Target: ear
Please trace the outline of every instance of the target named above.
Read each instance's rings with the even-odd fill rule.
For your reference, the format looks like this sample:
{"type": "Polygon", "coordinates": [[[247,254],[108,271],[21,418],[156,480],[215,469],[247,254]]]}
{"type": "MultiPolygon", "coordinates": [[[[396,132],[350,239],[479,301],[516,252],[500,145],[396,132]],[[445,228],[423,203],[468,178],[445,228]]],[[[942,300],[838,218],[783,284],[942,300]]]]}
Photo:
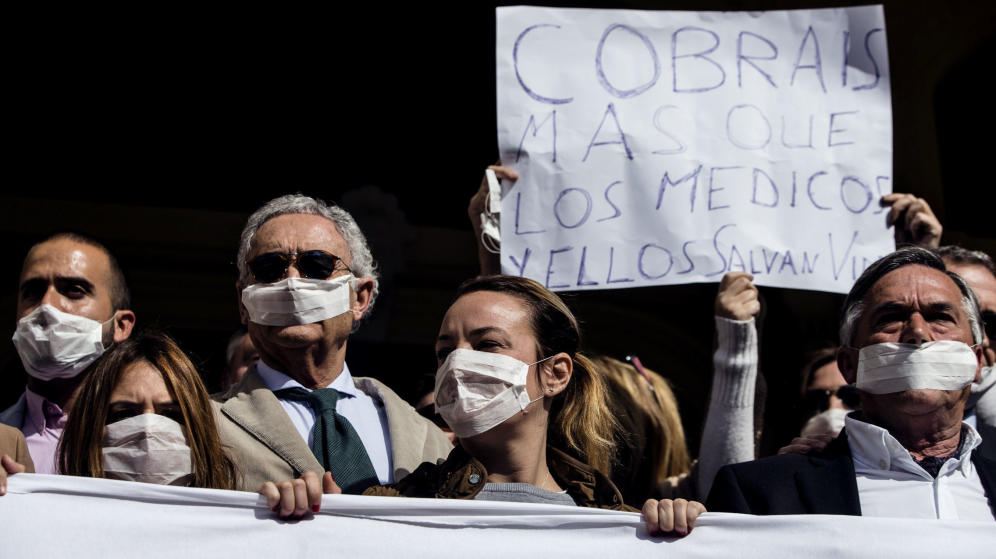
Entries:
{"type": "Polygon", "coordinates": [[[235,286],[236,290],[237,302],[241,323],[244,326],[248,326],[249,320],[249,314],[242,300],[242,292],[244,287],[240,281],[236,281],[235,286]]]}
{"type": "Polygon", "coordinates": [[[113,325],[113,339],[116,344],[127,339],[130,335],[134,327],[136,318],[134,312],[130,310],[118,310],[115,315],[113,325]]]}
{"type": "Polygon", "coordinates": [[[837,366],[845,380],[850,384],[856,383],[856,374],[859,354],[859,350],[856,348],[842,346],[838,348],[836,355],[837,366]]]}
{"type": "Polygon", "coordinates": [[[544,397],[553,397],[563,392],[570,380],[573,372],[573,361],[567,353],[562,352],[555,355],[546,362],[539,364],[539,370],[540,386],[544,397]]]}
{"type": "Polygon", "coordinates": [[[372,300],[375,281],[373,278],[356,278],[356,287],[354,291],[351,305],[352,309],[354,322],[359,321],[369,307],[372,300]]]}
{"type": "MultiPolygon", "coordinates": [[[[985,348],[988,344],[980,344],[973,349],[975,353],[978,361],[976,374],[973,382],[978,384],[981,380],[981,371],[982,367],[986,364],[985,353],[985,348]]],[[[986,340],[988,341],[988,337],[986,340]]]]}

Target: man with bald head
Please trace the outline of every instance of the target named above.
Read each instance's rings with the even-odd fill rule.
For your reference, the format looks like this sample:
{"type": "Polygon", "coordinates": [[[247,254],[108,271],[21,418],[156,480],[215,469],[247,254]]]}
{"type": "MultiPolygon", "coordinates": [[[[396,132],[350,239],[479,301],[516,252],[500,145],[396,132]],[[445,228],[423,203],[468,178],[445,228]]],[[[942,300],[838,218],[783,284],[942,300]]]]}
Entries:
{"type": "Polygon", "coordinates": [[[994,521],[996,465],[976,451],[982,439],[962,418],[972,382],[978,379],[982,361],[982,326],[976,297],[962,278],[948,271],[939,257],[925,249],[907,246],[873,263],[859,278],[845,300],[840,329],[841,345],[836,359],[842,375],[859,389],[862,411],[848,414],[842,434],[821,453],[810,455],[787,454],[725,467],[718,474],[706,505],[712,511],[760,514],[831,514],[994,521]]]}
{"type": "Polygon", "coordinates": [[[38,473],[56,473],[56,451],[65,421],[64,411],[69,404],[86,368],[112,344],[128,338],[134,326],[135,316],[131,310],[128,289],[117,261],[105,246],[90,238],[75,233],[58,233],[33,246],[26,256],[20,276],[17,300],[17,326],[13,341],[28,377],[26,390],[16,404],[0,414],[0,422],[20,429],[25,435],[29,452],[38,473]]]}
{"type": "Polygon", "coordinates": [[[216,398],[219,428],[224,442],[231,449],[241,472],[240,488],[255,492],[267,481],[291,480],[307,472],[330,472],[345,493],[359,493],[371,485],[394,482],[410,473],[421,463],[446,458],[452,446],[447,438],[434,424],[417,413],[386,386],[371,378],[353,377],[346,361],[348,338],[371,309],[378,291],[376,268],[365,238],[351,216],[341,208],[303,195],[289,195],[272,200],[251,215],[242,234],[238,253],[240,314],[260,357],[238,384],[216,398]]]}

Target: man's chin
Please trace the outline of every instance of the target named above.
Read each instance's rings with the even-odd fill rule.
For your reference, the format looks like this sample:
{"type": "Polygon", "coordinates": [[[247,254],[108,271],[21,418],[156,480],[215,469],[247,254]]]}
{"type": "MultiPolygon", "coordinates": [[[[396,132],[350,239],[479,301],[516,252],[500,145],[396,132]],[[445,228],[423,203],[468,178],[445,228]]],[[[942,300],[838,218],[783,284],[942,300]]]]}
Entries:
{"type": "Polygon", "coordinates": [[[306,347],[319,342],[323,337],[323,332],[321,323],[313,323],[309,324],[305,324],[285,326],[256,326],[263,339],[280,346],[287,347],[306,347]]]}
{"type": "Polygon", "coordinates": [[[933,389],[917,389],[909,390],[890,395],[891,405],[898,411],[906,415],[915,416],[920,416],[932,414],[942,410],[951,409],[960,399],[961,390],[955,391],[948,391],[933,389]]]}

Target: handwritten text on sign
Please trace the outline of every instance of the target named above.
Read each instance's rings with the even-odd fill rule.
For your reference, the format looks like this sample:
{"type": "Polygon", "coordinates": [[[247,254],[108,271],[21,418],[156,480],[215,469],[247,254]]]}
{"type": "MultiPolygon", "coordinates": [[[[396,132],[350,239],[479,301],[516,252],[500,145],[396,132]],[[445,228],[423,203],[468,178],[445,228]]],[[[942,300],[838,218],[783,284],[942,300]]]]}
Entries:
{"type": "Polygon", "coordinates": [[[513,7],[497,9],[498,130],[502,162],[520,172],[521,180],[502,188],[502,271],[534,278],[552,289],[568,290],[716,281],[727,271],[749,271],[763,285],[845,292],[868,264],[895,248],[878,198],[892,191],[890,95],[883,10],[879,5],[840,9],[767,12],[646,12],[513,7]]]}

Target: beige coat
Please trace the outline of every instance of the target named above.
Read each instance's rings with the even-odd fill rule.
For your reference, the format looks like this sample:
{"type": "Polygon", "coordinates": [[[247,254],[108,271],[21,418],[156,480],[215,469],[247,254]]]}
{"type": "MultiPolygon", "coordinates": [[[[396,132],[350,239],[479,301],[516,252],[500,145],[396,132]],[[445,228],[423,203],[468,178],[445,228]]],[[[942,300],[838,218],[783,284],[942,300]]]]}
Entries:
{"type": "Polygon", "coordinates": [[[25,466],[25,473],[34,473],[34,466],[27,447],[23,434],[17,429],[6,425],[0,424],[0,456],[7,455],[11,457],[16,462],[25,466]]]}
{"type": "MultiPolygon", "coordinates": [[[[226,392],[214,396],[213,407],[222,442],[234,460],[239,473],[238,489],[256,492],[265,481],[281,481],[296,478],[306,471],[321,472],[323,469],[277,399],[252,366],[239,383],[226,392]]],[[[384,404],[391,443],[393,471],[395,481],[402,479],[424,462],[438,463],[445,459],[453,447],[445,434],[430,421],[424,418],[386,386],[373,378],[354,377],[355,387],[384,404]]]]}

